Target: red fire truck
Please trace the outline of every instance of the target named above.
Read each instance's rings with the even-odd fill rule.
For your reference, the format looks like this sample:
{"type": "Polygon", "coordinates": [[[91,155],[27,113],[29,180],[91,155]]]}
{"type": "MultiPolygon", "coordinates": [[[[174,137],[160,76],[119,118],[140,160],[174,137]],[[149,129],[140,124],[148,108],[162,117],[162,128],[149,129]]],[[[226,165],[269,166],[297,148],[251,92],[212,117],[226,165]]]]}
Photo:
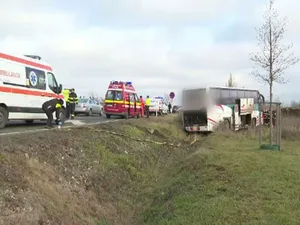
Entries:
{"type": "Polygon", "coordinates": [[[139,98],[131,82],[115,81],[111,81],[110,83],[105,97],[104,112],[105,113],[107,118],[109,118],[113,115],[117,116],[121,116],[124,118],[135,117],[140,118],[141,116],[141,103],[139,98]]]}

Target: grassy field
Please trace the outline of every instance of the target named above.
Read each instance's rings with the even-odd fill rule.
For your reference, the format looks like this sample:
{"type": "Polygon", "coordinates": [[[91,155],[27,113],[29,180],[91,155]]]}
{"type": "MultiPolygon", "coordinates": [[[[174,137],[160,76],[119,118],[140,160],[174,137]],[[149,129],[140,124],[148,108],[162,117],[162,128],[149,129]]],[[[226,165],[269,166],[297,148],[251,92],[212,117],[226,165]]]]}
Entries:
{"type": "MultiPolygon", "coordinates": [[[[300,147],[298,119],[292,118],[284,118],[282,151],[258,151],[258,137],[255,131],[232,133],[221,132],[205,137],[187,135],[180,130],[180,124],[175,116],[147,120],[133,120],[86,128],[71,129],[62,136],[60,132],[49,132],[47,136],[45,134],[0,138],[3,145],[0,156],[0,224],[38,224],[143,225],[151,225],[254,224],[299,224],[300,218],[299,188],[300,182],[300,147]]],[[[264,141],[267,142],[267,132],[264,132],[264,141]]]]}
{"type": "Polygon", "coordinates": [[[204,141],[199,149],[167,172],[156,193],[165,193],[165,197],[161,196],[153,203],[152,207],[145,215],[146,224],[237,224],[299,224],[300,218],[300,207],[297,190],[300,184],[299,146],[300,142],[284,142],[284,151],[280,152],[264,151],[257,150],[258,144],[254,137],[241,135],[236,136],[221,134],[216,134],[204,141]]]}

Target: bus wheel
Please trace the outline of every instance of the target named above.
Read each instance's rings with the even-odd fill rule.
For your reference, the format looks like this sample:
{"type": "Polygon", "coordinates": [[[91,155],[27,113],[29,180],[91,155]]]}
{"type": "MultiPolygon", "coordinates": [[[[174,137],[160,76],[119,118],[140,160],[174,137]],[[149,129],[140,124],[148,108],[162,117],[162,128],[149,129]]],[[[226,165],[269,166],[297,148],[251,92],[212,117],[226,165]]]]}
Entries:
{"type": "Polygon", "coordinates": [[[110,119],[109,118],[112,116],[110,114],[106,114],[106,118],[110,119]]]}
{"type": "Polygon", "coordinates": [[[0,106],[0,129],[3,129],[6,125],[8,121],[8,113],[6,109],[0,106]]]}
{"type": "Polygon", "coordinates": [[[230,121],[227,119],[225,119],[225,120],[219,123],[217,130],[220,131],[229,131],[231,128],[230,121]]]}
{"type": "Polygon", "coordinates": [[[256,118],[253,118],[251,121],[251,125],[252,129],[255,129],[256,127],[256,118]]]}

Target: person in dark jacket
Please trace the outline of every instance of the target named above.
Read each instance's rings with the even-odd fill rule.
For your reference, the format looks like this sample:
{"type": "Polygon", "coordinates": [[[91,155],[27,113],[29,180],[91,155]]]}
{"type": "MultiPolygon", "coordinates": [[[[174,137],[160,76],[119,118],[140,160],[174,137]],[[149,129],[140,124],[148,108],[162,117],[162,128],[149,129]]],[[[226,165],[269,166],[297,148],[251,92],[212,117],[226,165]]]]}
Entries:
{"type": "Polygon", "coordinates": [[[171,102],[169,102],[168,107],[168,112],[171,113],[171,109],[172,107],[171,102]]]}
{"type": "Polygon", "coordinates": [[[59,99],[56,98],[52,99],[43,103],[42,108],[45,113],[46,113],[48,120],[47,118],[47,123],[46,128],[52,128],[53,114],[55,111],[56,113],[57,121],[60,121],[60,117],[59,119],[60,113],[59,114],[60,110],[61,109],[64,102],[62,99],[59,99]]]}
{"type": "Polygon", "coordinates": [[[70,111],[71,119],[74,119],[75,115],[75,107],[78,102],[78,98],[74,88],[73,87],[70,91],[68,100],[69,100],[70,107],[70,111]]]}

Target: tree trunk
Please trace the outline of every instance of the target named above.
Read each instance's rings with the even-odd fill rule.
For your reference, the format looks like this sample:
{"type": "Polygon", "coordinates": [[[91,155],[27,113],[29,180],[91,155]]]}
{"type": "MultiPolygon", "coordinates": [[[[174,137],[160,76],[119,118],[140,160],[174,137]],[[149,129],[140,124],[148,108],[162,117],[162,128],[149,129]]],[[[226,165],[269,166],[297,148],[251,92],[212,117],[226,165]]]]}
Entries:
{"type": "Polygon", "coordinates": [[[269,110],[270,115],[270,119],[269,123],[270,121],[269,134],[269,142],[272,147],[273,143],[273,119],[272,106],[273,96],[273,92],[272,87],[273,89],[273,84],[271,81],[269,89],[270,98],[269,103],[270,103],[269,110]]]}
{"type": "MultiPolygon", "coordinates": [[[[269,138],[270,144],[272,147],[273,143],[273,115],[272,110],[273,92],[273,53],[273,47],[272,24],[271,17],[269,17],[269,56],[269,61],[270,65],[269,70],[269,77],[270,97],[270,102],[269,100],[270,108],[269,106],[270,114],[270,127],[269,138]]],[[[271,0],[270,1],[270,11],[272,6],[273,1],[271,0]]]]}

